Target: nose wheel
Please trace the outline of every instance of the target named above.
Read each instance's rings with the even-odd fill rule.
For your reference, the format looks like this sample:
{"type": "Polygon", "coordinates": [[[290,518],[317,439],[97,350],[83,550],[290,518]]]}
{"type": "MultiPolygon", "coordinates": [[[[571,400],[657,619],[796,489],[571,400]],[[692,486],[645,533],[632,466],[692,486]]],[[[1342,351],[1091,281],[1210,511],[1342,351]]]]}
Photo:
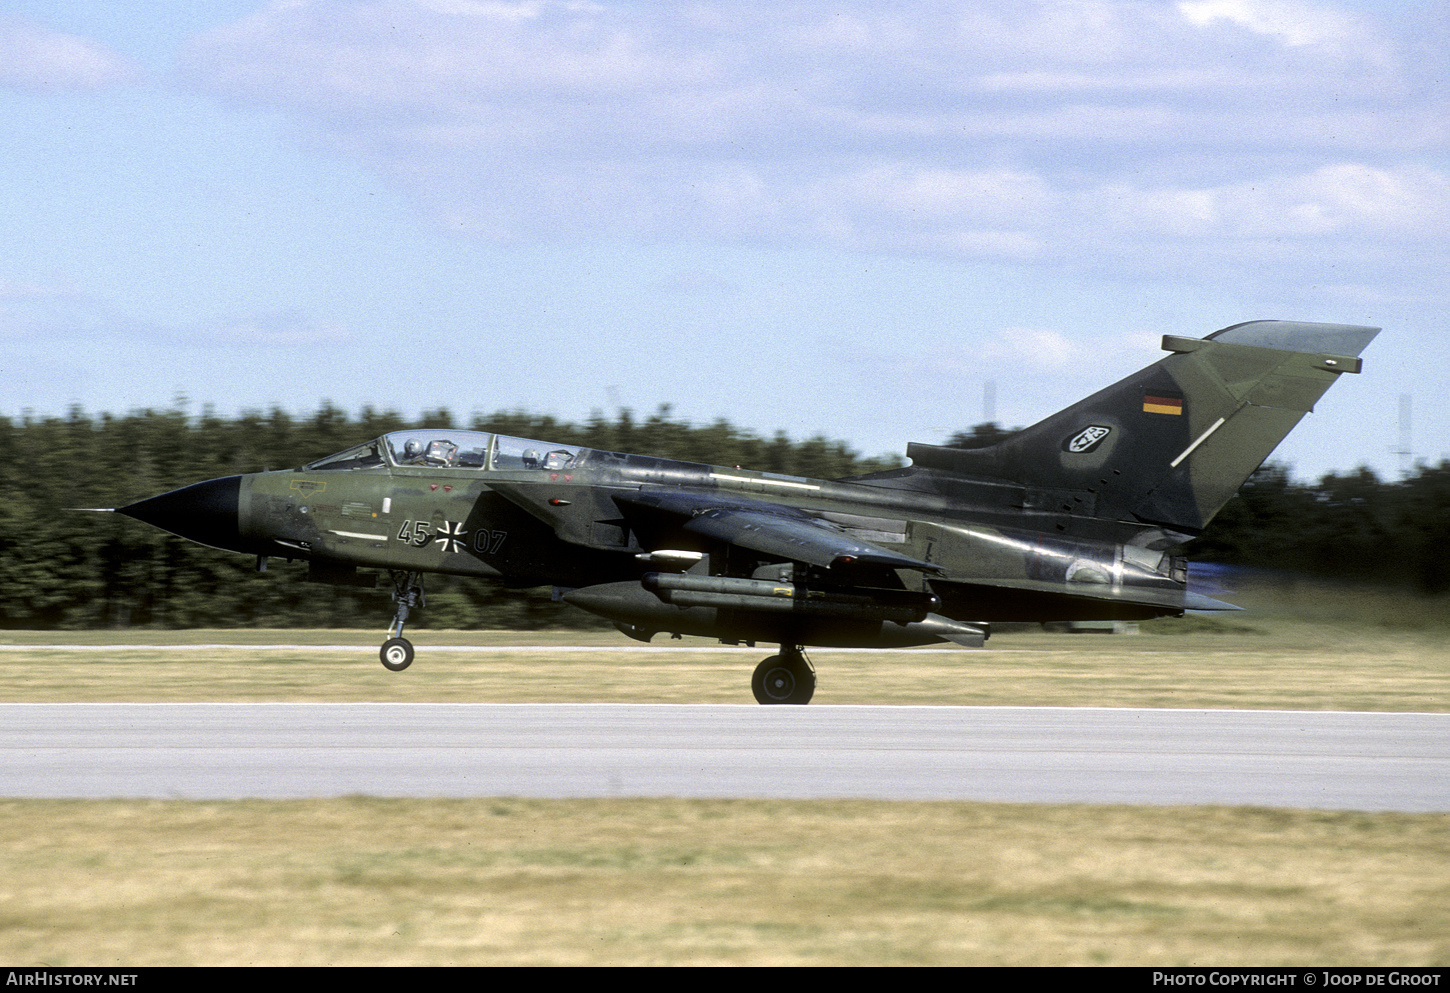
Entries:
{"type": "Polygon", "coordinates": [[[816,681],[814,668],[805,657],[800,647],[782,645],[780,654],[766,658],[755,669],[752,679],[752,689],[757,702],[764,705],[777,704],[807,705],[813,695],[816,681]]]}
{"type": "Polygon", "coordinates": [[[401,636],[411,609],[424,606],[425,602],[421,573],[415,572],[399,573],[389,573],[394,583],[393,599],[396,605],[395,617],[389,629],[389,637],[380,648],[380,658],[382,665],[391,671],[398,672],[408,668],[412,663],[415,655],[413,644],[401,636]]]}
{"type": "Polygon", "coordinates": [[[382,665],[391,671],[397,672],[405,669],[412,663],[414,656],[414,647],[408,640],[401,638],[390,638],[381,646],[380,655],[382,665]]]}

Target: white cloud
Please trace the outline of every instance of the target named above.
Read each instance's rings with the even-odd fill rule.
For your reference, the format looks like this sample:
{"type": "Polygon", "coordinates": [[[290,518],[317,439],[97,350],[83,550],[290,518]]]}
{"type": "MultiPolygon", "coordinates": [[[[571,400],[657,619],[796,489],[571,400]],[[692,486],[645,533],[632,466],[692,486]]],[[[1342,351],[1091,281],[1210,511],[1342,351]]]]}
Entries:
{"type": "Polygon", "coordinates": [[[1185,0],[1175,6],[1131,0],[1033,0],[1008,7],[985,0],[917,4],[911,11],[862,3],[802,3],[773,8],[727,0],[690,6],[446,0],[289,0],[194,41],[183,68],[195,85],[220,96],[289,112],[309,145],[360,160],[406,190],[437,222],[455,230],[500,240],[606,235],[639,238],[822,242],[864,249],[1113,268],[1134,260],[1183,267],[1235,258],[1242,238],[1391,235],[1428,243],[1442,227],[1445,176],[1424,160],[1442,153],[1450,128],[1434,88],[1403,76],[1366,19],[1291,0],[1185,0]]]}
{"type": "Polygon", "coordinates": [[[1054,370],[1063,368],[1075,359],[1081,357],[1084,351],[1083,344],[1059,332],[1047,330],[1019,329],[1009,329],[1001,334],[1007,345],[1003,357],[1024,361],[1038,368],[1054,370]]]}
{"type": "Polygon", "coordinates": [[[1198,189],[1144,189],[1118,184],[1103,191],[1112,200],[1120,226],[1130,230],[1184,236],[1197,234],[1227,239],[1309,237],[1337,234],[1373,235],[1379,239],[1437,241],[1450,219],[1450,175],[1416,165],[1382,168],[1359,163],[1334,163],[1306,173],[1264,177],[1251,181],[1198,189]]]}
{"type": "Polygon", "coordinates": [[[132,63],[95,41],[54,31],[14,14],[0,14],[0,85],[27,90],[94,90],[136,82],[140,71],[132,63]]]}
{"type": "Polygon", "coordinates": [[[1297,207],[1306,206],[1332,230],[1354,229],[1403,234],[1417,237],[1438,229],[1442,232],[1450,225],[1450,175],[1427,168],[1416,166],[1392,169],[1377,168],[1357,163],[1340,163],[1322,167],[1297,181],[1290,193],[1296,195],[1297,207]]]}
{"type": "MultiPolygon", "coordinates": [[[[633,151],[718,149],[786,154],[803,142],[837,141],[868,150],[872,141],[959,141],[962,135],[1071,132],[1088,106],[1120,111],[1142,101],[1154,108],[1255,89],[1279,99],[1312,97],[1311,106],[1326,105],[1325,78],[1360,65],[1352,53],[1320,58],[1315,79],[1298,77],[1305,65],[1214,64],[1226,51],[1154,4],[1041,2],[1014,5],[1009,15],[995,3],[923,4],[913,9],[913,20],[869,6],[794,4],[766,13],[753,5],[721,2],[677,12],[671,7],[528,3],[526,16],[494,18],[447,13],[440,4],[401,0],[319,3],[295,0],[197,39],[185,61],[196,84],[226,96],[302,111],[326,126],[387,126],[404,141],[452,131],[490,150],[525,147],[566,154],[602,145],[633,151]],[[1014,103],[983,101],[986,94],[1018,96],[1014,103]]],[[[1192,120],[1172,122],[1191,136],[1192,120]]]]}
{"type": "Polygon", "coordinates": [[[1366,26],[1358,19],[1334,9],[1290,0],[1180,0],[1176,7],[1188,21],[1198,27],[1208,27],[1222,20],[1258,34],[1280,38],[1289,46],[1366,44],[1366,26]]]}

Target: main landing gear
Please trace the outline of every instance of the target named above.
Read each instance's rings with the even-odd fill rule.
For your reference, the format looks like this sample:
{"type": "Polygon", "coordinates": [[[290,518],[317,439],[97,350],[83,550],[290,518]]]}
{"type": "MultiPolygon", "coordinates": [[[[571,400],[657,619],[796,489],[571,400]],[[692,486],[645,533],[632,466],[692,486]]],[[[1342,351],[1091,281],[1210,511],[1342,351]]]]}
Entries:
{"type": "Polygon", "coordinates": [[[757,702],[761,704],[807,704],[813,696],[816,678],[814,668],[806,658],[800,646],[782,645],[780,654],[766,658],[755,669],[752,679],[752,689],[757,702]]]}
{"type": "Polygon", "coordinates": [[[380,658],[383,666],[391,671],[397,672],[408,668],[414,657],[414,646],[401,635],[411,608],[425,606],[421,572],[389,572],[394,584],[393,600],[397,606],[394,620],[389,629],[389,638],[381,645],[380,658]]]}

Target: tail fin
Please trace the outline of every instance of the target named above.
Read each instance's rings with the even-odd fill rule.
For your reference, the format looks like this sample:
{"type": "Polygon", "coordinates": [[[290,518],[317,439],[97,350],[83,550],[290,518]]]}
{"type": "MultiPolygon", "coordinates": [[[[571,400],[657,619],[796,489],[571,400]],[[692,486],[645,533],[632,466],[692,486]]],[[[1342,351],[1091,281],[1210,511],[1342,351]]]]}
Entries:
{"type": "Polygon", "coordinates": [[[1164,336],[1163,349],[1174,353],[1118,383],[987,448],[966,450],[912,443],[906,452],[916,466],[957,475],[1010,480],[1033,490],[1072,494],[1079,506],[1090,506],[1093,517],[1140,521],[1196,535],[1342,373],[1361,371],[1360,353],[1378,333],[1379,328],[1259,320],[1229,327],[1199,339],[1164,336]]]}

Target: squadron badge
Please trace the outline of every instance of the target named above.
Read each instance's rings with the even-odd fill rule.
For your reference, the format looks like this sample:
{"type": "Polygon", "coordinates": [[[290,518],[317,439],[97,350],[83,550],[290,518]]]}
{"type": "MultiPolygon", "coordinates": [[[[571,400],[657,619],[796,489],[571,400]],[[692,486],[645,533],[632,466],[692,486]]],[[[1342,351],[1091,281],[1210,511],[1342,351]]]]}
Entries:
{"type": "Polygon", "coordinates": [[[1111,432],[1111,428],[1099,425],[1090,425],[1076,435],[1066,440],[1062,446],[1064,451],[1077,454],[1089,452],[1096,448],[1111,432]]]}

